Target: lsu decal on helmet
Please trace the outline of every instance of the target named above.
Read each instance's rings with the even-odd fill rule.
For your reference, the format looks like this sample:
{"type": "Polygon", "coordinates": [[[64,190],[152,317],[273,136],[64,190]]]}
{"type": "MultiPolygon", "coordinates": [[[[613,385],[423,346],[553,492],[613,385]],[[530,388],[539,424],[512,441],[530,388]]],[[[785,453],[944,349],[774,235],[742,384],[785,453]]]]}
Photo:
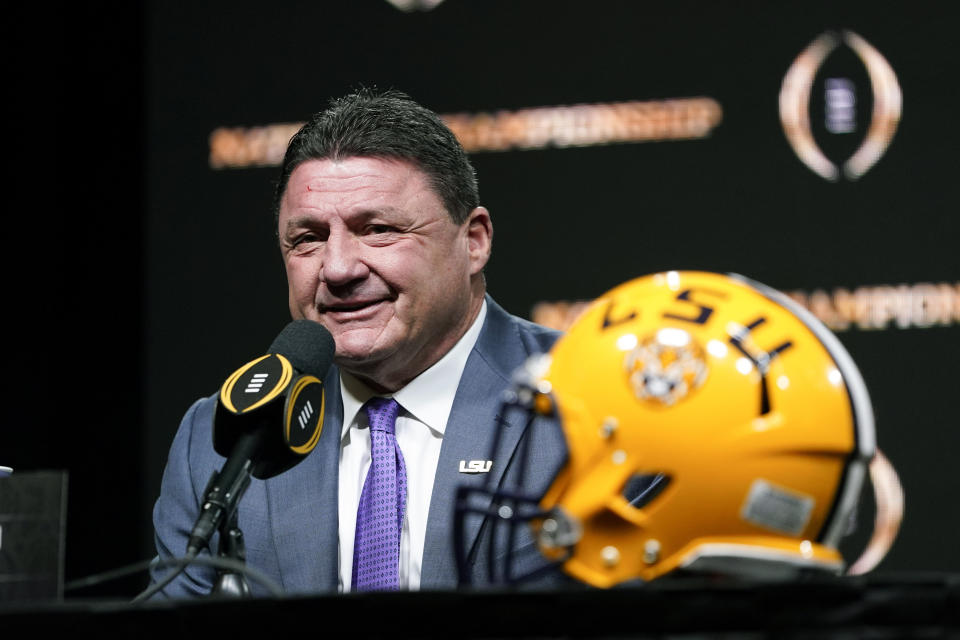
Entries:
{"type": "MultiPolygon", "coordinates": [[[[511,483],[461,492],[459,513],[489,513],[493,526],[528,526],[541,554],[573,579],[601,588],[636,580],[649,581],[678,570],[771,579],[788,578],[808,569],[842,573],[844,560],[836,547],[848,530],[876,444],[871,404],[859,371],[836,337],[809,313],[778,292],[739,276],[677,271],[646,276],[618,286],[592,303],[548,355],[531,360],[517,375],[517,385],[508,402],[531,413],[555,417],[567,445],[569,457],[542,496],[523,496],[523,474],[515,474],[511,483]]],[[[520,578],[510,567],[490,571],[490,575],[520,578]]]]}

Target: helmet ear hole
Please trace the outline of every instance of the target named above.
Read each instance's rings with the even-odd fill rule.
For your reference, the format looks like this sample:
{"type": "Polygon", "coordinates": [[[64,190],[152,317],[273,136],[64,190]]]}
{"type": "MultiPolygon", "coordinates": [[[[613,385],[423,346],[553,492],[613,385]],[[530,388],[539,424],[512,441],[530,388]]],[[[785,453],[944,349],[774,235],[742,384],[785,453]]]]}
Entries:
{"type": "Polygon", "coordinates": [[[622,497],[633,507],[637,509],[642,509],[659,496],[671,481],[671,477],[661,472],[656,473],[634,474],[627,480],[621,492],[622,497]]]}

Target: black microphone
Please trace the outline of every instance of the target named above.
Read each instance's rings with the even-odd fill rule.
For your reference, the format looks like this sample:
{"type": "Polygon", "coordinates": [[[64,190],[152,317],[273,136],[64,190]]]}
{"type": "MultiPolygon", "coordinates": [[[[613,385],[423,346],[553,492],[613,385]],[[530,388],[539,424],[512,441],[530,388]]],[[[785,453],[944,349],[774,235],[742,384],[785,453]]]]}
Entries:
{"type": "Polygon", "coordinates": [[[205,490],[201,511],[187,543],[187,555],[194,555],[207,545],[212,535],[235,510],[252,476],[263,480],[288,470],[307,456],[317,444],[322,430],[325,403],[323,380],[333,360],[336,346],[331,334],[317,322],[301,319],[289,323],[272,343],[267,353],[237,369],[221,387],[214,417],[213,442],[215,451],[227,459],[220,471],[213,474],[205,490]]]}

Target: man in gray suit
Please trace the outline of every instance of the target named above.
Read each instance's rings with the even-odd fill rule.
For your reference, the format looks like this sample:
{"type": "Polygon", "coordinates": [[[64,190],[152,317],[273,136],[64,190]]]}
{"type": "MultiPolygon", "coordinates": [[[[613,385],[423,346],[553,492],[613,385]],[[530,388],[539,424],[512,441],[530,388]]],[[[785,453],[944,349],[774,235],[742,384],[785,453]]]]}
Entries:
{"type": "MultiPolygon", "coordinates": [[[[286,592],[350,591],[360,588],[433,589],[455,587],[457,580],[452,538],[454,493],[458,485],[500,482],[516,463],[518,447],[536,438],[536,446],[524,446],[527,468],[537,470],[531,490],[545,488],[566,454],[559,429],[499,410],[513,372],[532,354],[549,350],[557,334],[505,313],[486,293],[483,270],[491,254],[492,228],[490,213],[480,205],[474,172],[462,147],[436,115],[398,92],[362,92],[332,102],[327,110],[316,115],[290,140],[274,199],[279,242],[286,268],[291,316],[317,321],[329,330],[336,343],[335,365],[327,376],[324,426],[316,450],[296,467],[268,481],[253,480],[239,507],[239,526],[245,538],[247,564],[279,583],[286,592]],[[399,530],[387,553],[393,574],[391,586],[364,587],[356,574],[356,546],[367,515],[357,516],[377,446],[372,447],[370,400],[379,396],[396,401],[390,434],[406,488],[398,493],[399,530]],[[507,422],[506,437],[493,452],[492,435],[497,422],[507,422]]],[[[215,396],[197,402],[185,416],[172,447],[154,517],[158,557],[165,560],[182,555],[210,474],[224,463],[212,448],[211,430],[215,396]]],[[[503,540],[484,541],[484,521],[467,522],[464,535],[469,567],[485,568],[488,557],[508,552],[503,540]]],[[[217,575],[210,567],[192,566],[162,591],[172,597],[208,594],[217,575]]],[[[521,535],[509,551],[521,555],[532,548],[532,540],[521,535]]]]}

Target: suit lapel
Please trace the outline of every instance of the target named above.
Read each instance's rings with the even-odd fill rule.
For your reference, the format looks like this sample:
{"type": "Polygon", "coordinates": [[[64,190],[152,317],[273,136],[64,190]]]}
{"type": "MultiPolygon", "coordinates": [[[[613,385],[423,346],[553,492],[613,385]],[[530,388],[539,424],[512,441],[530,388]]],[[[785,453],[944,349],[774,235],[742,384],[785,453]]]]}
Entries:
{"type": "MultiPolygon", "coordinates": [[[[514,369],[524,362],[529,354],[509,316],[487,296],[487,318],[477,342],[466,363],[444,435],[431,501],[420,582],[433,588],[455,587],[457,582],[455,557],[453,545],[453,527],[455,492],[459,485],[480,486],[487,482],[496,487],[524,431],[525,421],[516,411],[505,417],[507,428],[503,429],[489,472],[473,474],[459,472],[461,461],[490,460],[496,424],[504,417],[499,415],[502,394],[514,369]]],[[[470,518],[464,530],[467,548],[472,546],[481,526],[479,519],[470,518]]]]}
{"type": "Polygon", "coordinates": [[[279,563],[282,585],[286,592],[336,591],[338,584],[338,497],[339,449],[343,410],[340,394],[339,374],[336,367],[331,367],[325,380],[324,424],[318,444],[312,453],[294,468],[267,481],[267,499],[273,538],[279,563]]]}

